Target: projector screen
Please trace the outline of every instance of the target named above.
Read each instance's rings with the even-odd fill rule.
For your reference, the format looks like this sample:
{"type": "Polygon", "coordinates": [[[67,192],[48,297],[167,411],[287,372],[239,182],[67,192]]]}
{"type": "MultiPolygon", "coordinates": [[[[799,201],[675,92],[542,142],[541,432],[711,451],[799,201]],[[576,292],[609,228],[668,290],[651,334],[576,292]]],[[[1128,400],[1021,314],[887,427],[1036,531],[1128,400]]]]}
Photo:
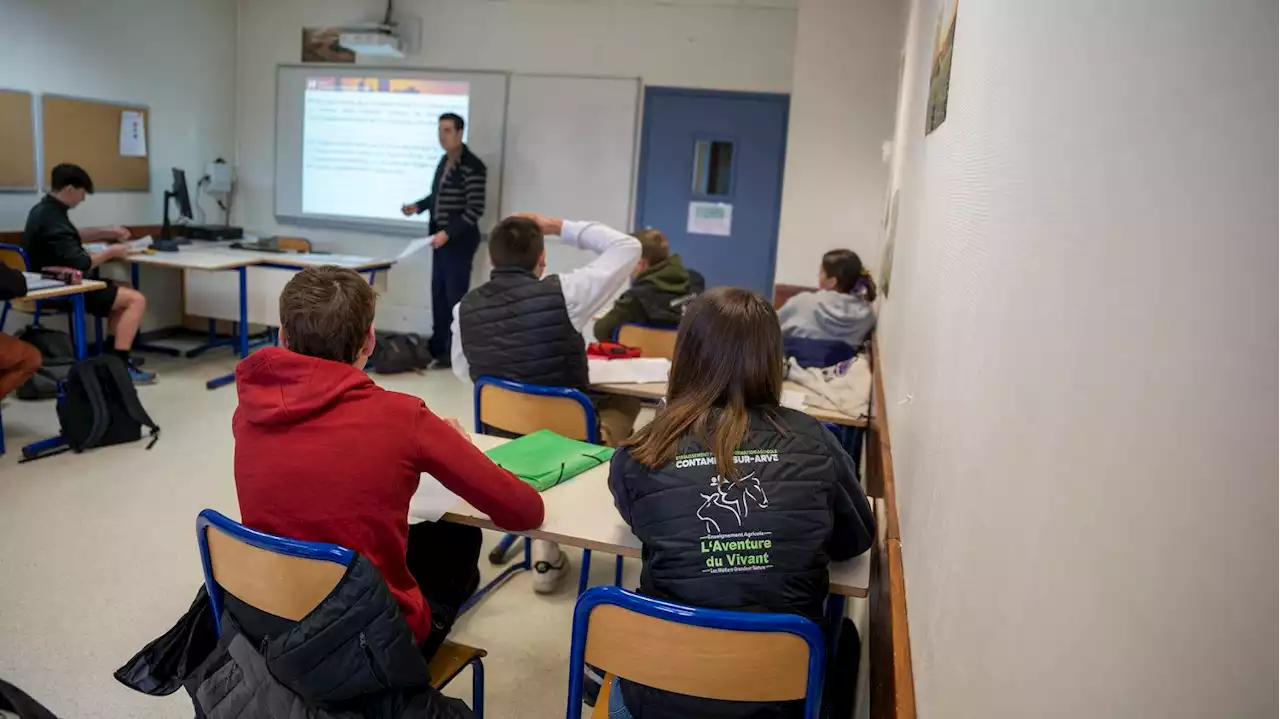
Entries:
{"type": "Polygon", "coordinates": [[[439,115],[452,112],[465,119],[464,141],[486,163],[489,179],[487,211],[482,226],[496,213],[506,95],[506,75],[483,73],[447,73],[373,68],[281,67],[278,74],[275,213],[279,221],[405,234],[426,234],[427,214],[405,219],[399,207],[429,195],[436,165],[443,154],[437,133],[439,115]]]}

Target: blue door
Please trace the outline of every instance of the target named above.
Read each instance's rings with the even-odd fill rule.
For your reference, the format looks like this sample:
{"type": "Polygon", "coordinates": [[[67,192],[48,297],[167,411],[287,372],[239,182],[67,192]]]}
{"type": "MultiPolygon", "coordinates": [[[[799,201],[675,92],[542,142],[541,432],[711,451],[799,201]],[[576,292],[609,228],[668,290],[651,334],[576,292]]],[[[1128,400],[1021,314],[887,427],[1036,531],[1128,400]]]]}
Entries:
{"type": "Polygon", "coordinates": [[[645,92],[642,146],[637,198],[637,228],[650,227],[663,231],[687,265],[705,275],[708,287],[723,286],[745,287],[772,298],[789,102],[788,95],[691,90],[648,86],[645,92]]]}

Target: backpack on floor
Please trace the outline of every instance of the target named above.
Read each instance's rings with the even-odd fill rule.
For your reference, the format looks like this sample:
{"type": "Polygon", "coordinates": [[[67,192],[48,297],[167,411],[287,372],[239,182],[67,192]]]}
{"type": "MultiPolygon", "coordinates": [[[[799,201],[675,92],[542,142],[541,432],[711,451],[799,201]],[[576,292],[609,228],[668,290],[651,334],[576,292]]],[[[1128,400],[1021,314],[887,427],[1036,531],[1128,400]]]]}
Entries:
{"type": "Polygon", "coordinates": [[[369,360],[373,370],[380,374],[391,374],[426,369],[432,359],[426,344],[419,335],[411,333],[389,333],[377,337],[374,351],[369,360]]]}
{"type": "Polygon", "coordinates": [[[17,389],[16,395],[19,400],[33,400],[52,399],[57,397],[58,384],[65,379],[75,359],[74,350],[70,336],[64,332],[42,327],[25,327],[15,337],[33,346],[41,353],[43,367],[17,389]]]}
{"type": "Polygon", "coordinates": [[[61,428],[61,435],[67,446],[29,459],[36,459],[69,450],[79,453],[88,449],[135,441],[142,439],[142,427],[150,428],[148,450],[158,441],[160,429],[149,416],[139,401],[135,388],[123,361],[111,354],[76,362],[72,367],[63,385],[57,406],[57,413],[61,428]]]}

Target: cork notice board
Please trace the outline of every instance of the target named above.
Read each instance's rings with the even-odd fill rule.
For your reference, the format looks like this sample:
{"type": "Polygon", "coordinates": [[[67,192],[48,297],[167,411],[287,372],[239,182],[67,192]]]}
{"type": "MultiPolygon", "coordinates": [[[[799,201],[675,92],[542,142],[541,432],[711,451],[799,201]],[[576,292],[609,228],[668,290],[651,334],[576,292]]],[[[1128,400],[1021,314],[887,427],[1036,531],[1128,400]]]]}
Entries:
{"type": "Polygon", "coordinates": [[[41,100],[43,151],[46,182],[53,167],[61,163],[74,163],[84,168],[93,180],[96,191],[149,191],[149,146],[148,157],[127,157],[120,155],[119,137],[122,111],[129,110],[142,112],[150,146],[151,125],[147,109],[143,106],[49,95],[42,95],[41,100]]]}
{"type": "Polygon", "coordinates": [[[29,92],[0,90],[0,189],[33,189],[37,186],[34,129],[32,117],[32,96],[29,92]]]}

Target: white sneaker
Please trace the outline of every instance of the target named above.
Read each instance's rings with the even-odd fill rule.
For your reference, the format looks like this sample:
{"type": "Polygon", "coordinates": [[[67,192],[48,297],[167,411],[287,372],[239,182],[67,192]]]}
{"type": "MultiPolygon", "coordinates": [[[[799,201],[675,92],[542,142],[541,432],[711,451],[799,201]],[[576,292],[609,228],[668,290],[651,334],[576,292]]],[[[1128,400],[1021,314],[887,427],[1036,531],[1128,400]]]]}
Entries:
{"type": "Polygon", "coordinates": [[[535,592],[541,594],[550,594],[556,592],[568,572],[569,563],[567,555],[556,546],[556,556],[548,560],[541,560],[534,563],[534,572],[533,587],[535,592]]]}

